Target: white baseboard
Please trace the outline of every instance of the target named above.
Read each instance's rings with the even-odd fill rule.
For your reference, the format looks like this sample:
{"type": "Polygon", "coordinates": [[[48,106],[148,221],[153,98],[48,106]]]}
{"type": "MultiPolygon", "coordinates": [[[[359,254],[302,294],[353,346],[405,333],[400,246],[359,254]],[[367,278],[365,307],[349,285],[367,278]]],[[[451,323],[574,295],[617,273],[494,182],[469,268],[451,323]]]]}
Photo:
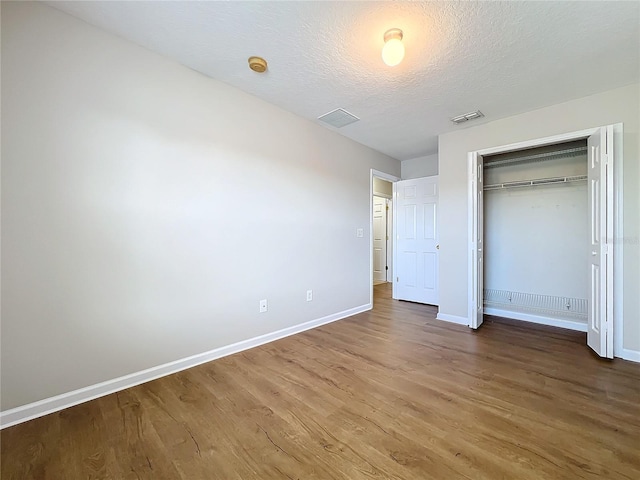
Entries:
{"type": "Polygon", "coordinates": [[[640,363],[640,351],[628,349],[623,348],[620,356],[618,357],[626,360],[640,363]]]}
{"type": "Polygon", "coordinates": [[[252,348],[360,313],[371,310],[373,304],[369,303],[297,325],[212,350],[110,380],[42,400],[1,412],[0,413],[0,429],[8,427],[113,393],[211,361],[226,356],[252,348]]]}
{"type": "Polygon", "coordinates": [[[467,326],[469,325],[468,318],[466,317],[462,317],[453,315],[445,314],[439,312],[436,317],[436,319],[449,322],[467,326]]]}
{"type": "Polygon", "coordinates": [[[587,332],[587,324],[576,321],[564,319],[559,319],[505,310],[489,307],[485,307],[483,312],[487,315],[491,315],[529,322],[539,324],[563,328],[583,332],[587,332]]]}

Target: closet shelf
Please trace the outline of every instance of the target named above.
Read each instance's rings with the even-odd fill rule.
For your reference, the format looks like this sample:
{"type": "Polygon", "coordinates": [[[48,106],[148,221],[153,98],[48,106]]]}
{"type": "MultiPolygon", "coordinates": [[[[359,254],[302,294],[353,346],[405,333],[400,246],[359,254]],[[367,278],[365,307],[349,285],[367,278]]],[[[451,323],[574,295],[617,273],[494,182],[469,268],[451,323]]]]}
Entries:
{"type": "Polygon", "coordinates": [[[587,146],[582,147],[568,148],[566,149],[549,152],[517,157],[508,158],[500,160],[490,161],[486,161],[484,164],[484,168],[491,168],[508,165],[515,165],[523,163],[528,163],[559,159],[562,158],[568,158],[587,154],[587,146]]]}
{"type": "Polygon", "coordinates": [[[579,175],[577,176],[572,176],[556,177],[537,179],[522,181],[514,181],[495,184],[485,185],[483,190],[494,190],[521,187],[528,187],[542,185],[555,184],[570,183],[582,181],[587,181],[587,175],[579,175]]]}

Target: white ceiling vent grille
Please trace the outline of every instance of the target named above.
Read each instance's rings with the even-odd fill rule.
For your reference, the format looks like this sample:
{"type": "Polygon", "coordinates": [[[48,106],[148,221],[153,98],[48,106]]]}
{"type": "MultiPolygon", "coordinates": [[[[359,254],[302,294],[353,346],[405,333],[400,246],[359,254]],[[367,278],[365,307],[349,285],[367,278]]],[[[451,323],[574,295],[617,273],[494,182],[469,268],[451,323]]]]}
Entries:
{"type": "Polygon", "coordinates": [[[358,117],[352,114],[341,108],[339,108],[318,117],[318,120],[332,126],[336,128],[341,128],[345,126],[356,122],[360,120],[358,117]]]}
{"type": "Polygon", "coordinates": [[[477,111],[471,112],[451,118],[451,122],[458,124],[463,123],[467,121],[483,117],[484,115],[479,110],[477,111]]]}

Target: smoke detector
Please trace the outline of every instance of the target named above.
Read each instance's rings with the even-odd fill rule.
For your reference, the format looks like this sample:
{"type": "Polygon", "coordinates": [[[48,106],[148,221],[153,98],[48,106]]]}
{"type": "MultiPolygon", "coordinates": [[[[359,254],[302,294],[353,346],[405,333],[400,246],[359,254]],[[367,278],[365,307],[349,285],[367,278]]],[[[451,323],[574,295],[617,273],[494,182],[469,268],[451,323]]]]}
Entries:
{"type": "Polygon", "coordinates": [[[483,117],[485,116],[478,109],[477,111],[471,112],[461,115],[454,117],[450,119],[453,123],[458,124],[463,123],[467,121],[483,117]]]}
{"type": "Polygon", "coordinates": [[[267,69],[267,64],[266,60],[261,57],[255,56],[251,56],[253,57],[249,57],[248,61],[250,69],[258,73],[264,73],[267,69]]]}

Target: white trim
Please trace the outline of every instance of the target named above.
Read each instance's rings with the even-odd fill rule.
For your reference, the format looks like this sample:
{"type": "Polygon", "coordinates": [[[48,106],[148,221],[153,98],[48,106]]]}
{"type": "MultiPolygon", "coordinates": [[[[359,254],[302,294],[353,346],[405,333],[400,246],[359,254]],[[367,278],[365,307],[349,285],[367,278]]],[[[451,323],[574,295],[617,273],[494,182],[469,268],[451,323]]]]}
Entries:
{"type": "Polygon", "coordinates": [[[371,180],[374,176],[375,177],[388,181],[392,183],[400,180],[400,178],[393,175],[378,170],[372,169],[371,170],[371,180]]]}
{"type": "Polygon", "coordinates": [[[565,319],[560,319],[517,312],[489,307],[485,307],[484,310],[485,314],[533,323],[568,329],[583,332],[587,332],[587,324],[577,321],[565,319]]]}
{"type": "Polygon", "coordinates": [[[444,314],[439,312],[436,317],[437,320],[445,321],[448,322],[462,325],[467,326],[469,325],[468,319],[465,317],[458,316],[454,315],[444,314]]]}
{"type": "MultiPolygon", "coordinates": [[[[386,218],[387,226],[386,224],[387,238],[387,256],[386,261],[387,267],[385,279],[387,283],[391,283],[393,276],[394,259],[393,257],[395,241],[394,242],[393,227],[393,194],[391,198],[386,199],[386,218]]],[[[394,185],[392,184],[392,190],[394,185]]]]}
{"type": "Polygon", "coordinates": [[[630,361],[640,363],[640,351],[622,348],[620,357],[619,358],[630,361]]]}
{"type": "Polygon", "coordinates": [[[392,299],[398,300],[397,293],[397,285],[395,271],[398,265],[397,244],[397,211],[398,193],[397,182],[394,182],[392,186],[392,194],[393,196],[392,203],[392,265],[391,279],[392,287],[392,299]]]}
{"type": "MultiPolygon", "coordinates": [[[[373,189],[373,178],[376,177],[388,181],[392,183],[392,191],[393,229],[393,236],[395,239],[395,183],[401,179],[395,176],[372,168],[370,171],[370,180],[369,184],[370,188],[369,195],[369,239],[370,253],[369,257],[370,261],[369,266],[370,304],[373,305],[373,198],[374,194],[373,189]]],[[[396,264],[395,251],[395,242],[392,241],[391,245],[393,253],[393,259],[391,267],[391,279],[395,278],[393,272],[396,264]]]]}
{"type": "Polygon", "coordinates": [[[606,317],[610,321],[603,327],[606,334],[606,340],[604,343],[606,347],[606,358],[614,359],[614,345],[615,327],[614,306],[615,302],[614,298],[614,287],[615,235],[616,230],[615,226],[617,219],[615,209],[616,199],[615,182],[614,184],[616,170],[615,157],[615,153],[616,147],[613,132],[613,124],[606,127],[601,128],[601,132],[606,136],[607,148],[607,163],[604,167],[605,177],[605,188],[607,200],[604,210],[606,211],[606,221],[605,225],[606,237],[606,243],[605,248],[610,256],[607,260],[605,277],[607,282],[605,298],[606,298],[606,317]]]}
{"type": "Polygon", "coordinates": [[[490,148],[482,149],[475,151],[479,155],[484,156],[521,150],[529,148],[538,147],[577,140],[584,139],[598,132],[600,127],[596,127],[579,131],[572,132],[546,137],[519,142],[490,148]]]}
{"type": "Polygon", "coordinates": [[[128,388],[208,362],[223,357],[262,345],[360,313],[371,310],[373,304],[369,303],[314,320],[218,348],[212,350],[120,377],[8,410],[0,412],[0,430],[11,426],[33,419],[128,388]]]}
{"type": "MultiPolygon", "coordinates": [[[[624,335],[623,330],[624,322],[623,315],[624,293],[623,280],[623,248],[618,244],[623,238],[623,123],[612,124],[614,135],[614,220],[614,237],[612,242],[614,265],[613,281],[614,285],[613,302],[614,306],[613,311],[613,356],[621,356],[625,351],[622,346],[624,335]]],[[[467,152],[470,159],[472,154],[483,155],[489,155],[560,143],[587,138],[598,131],[602,127],[595,127],[587,129],[510,144],[467,152]]],[[[470,304],[473,285],[469,280],[468,289],[468,301],[470,304]]],[[[471,259],[468,259],[468,274],[470,279],[472,275],[471,266],[471,259]]],[[[470,307],[468,313],[469,317],[468,321],[472,320],[472,313],[470,307]]],[[[467,232],[470,238],[471,232],[467,232]]]]}
{"type": "Polygon", "coordinates": [[[624,236],[623,213],[623,157],[623,123],[618,123],[613,125],[614,165],[614,239],[612,243],[613,254],[613,316],[613,357],[617,356],[624,351],[623,344],[623,326],[624,322],[623,295],[624,264],[623,255],[624,246],[620,243],[624,236]]]}
{"type": "Polygon", "coordinates": [[[389,200],[391,200],[393,197],[392,193],[391,195],[377,192],[373,192],[373,196],[375,196],[389,200]]]}

